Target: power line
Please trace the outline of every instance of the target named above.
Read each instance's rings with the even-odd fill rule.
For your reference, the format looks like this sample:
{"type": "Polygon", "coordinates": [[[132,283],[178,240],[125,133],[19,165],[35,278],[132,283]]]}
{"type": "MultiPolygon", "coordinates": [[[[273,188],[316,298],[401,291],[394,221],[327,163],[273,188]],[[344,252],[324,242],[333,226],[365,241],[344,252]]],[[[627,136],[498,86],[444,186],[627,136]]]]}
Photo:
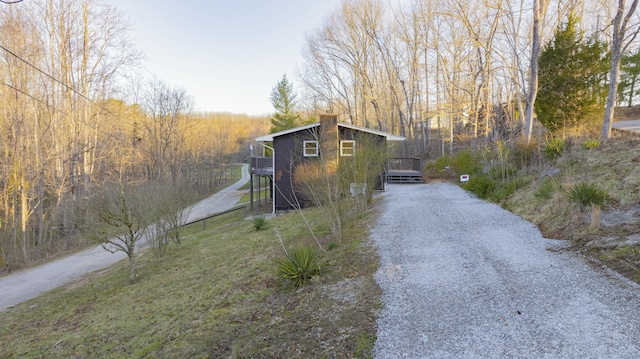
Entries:
{"type": "MultiPolygon", "coordinates": [[[[34,65],[0,44],[0,48],[45,76],[58,83],[79,96],[85,99],[90,103],[94,105],[130,125],[135,127],[136,124],[130,122],[96,102],[74,88],[70,86],[34,65]]],[[[50,105],[36,98],[25,92],[5,83],[8,86],[31,98],[48,106],[50,105]]],[[[81,120],[79,121],[99,131],[111,136],[113,136],[81,120]]],[[[59,111],[67,116],[70,116],[62,111],[54,107],[55,110],[59,111]]],[[[123,142],[129,144],[125,140],[117,139],[123,142]]],[[[147,129],[147,134],[151,136],[152,135],[147,129]]],[[[147,68],[143,66],[147,71],[151,73],[147,68]]],[[[151,151],[144,151],[147,152],[151,155],[151,151]]],[[[0,0],[1,3],[4,0],[0,0]]]]}
{"type": "Polygon", "coordinates": [[[110,111],[75,89],[62,81],[56,78],[24,59],[5,47],[0,44],[0,48],[26,64],[47,77],[63,86],[67,89],[75,93],[86,100],[113,115],[123,120],[120,116],[110,111]]]}
{"type": "MultiPolygon", "coordinates": [[[[57,108],[43,101],[20,89],[5,82],[3,82],[4,85],[32,99],[52,109],[61,113],[66,116],[71,116],[64,111],[57,108]]],[[[128,145],[130,143],[116,136],[112,133],[106,132],[95,126],[80,119],[78,121],[108,136],[109,137],[128,145]]],[[[143,151],[148,152],[146,149],[142,149],[143,151]]]]}
{"type": "Polygon", "coordinates": [[[0,0],[0,2],[5,4],[9,4],[9,5],[18,3],[24,1],[22,0],[8,1],[4,0],[0,0]]]}
{"type": "MultiPolygon", "coordinates": [[[[92,104],[130,125],[135,127],[136,124],[130,122],[96,102],[74,88],[44,71],[0,44],[0,48],[45,76],[58,83],[79,96],[85,99],[92,104]]],[[[29,94],[6,83],[3,84],[49,107],[51,107],[67,116],[70,116],[68,114],[29,94]]],[[[92,125],[81,120],[79,121],[99,131],[111,136],[113,136],[97,128],[92,125]]],[[[119,139],[121,141],[128,144],[126,141],[119,139]]]]}

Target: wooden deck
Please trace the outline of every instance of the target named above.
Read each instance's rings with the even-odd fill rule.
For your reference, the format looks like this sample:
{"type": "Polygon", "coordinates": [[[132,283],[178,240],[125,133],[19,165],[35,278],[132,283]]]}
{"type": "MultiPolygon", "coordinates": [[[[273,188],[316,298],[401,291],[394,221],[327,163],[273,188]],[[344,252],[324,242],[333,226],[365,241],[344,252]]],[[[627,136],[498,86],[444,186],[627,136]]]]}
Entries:
{"type": "Polygon", "coordinates": [[[251,166],[250,170],[251,174],[260,175],[273,175],[273,158],[269,157],[251,157],[251,166]]]}
{"type": "Polygon", "coordinates": [[[392,158],[388,160],[386,178],[386,182],[389,183],[412,184],[421,183],[423,182],[422,167],[422,160],[419,158],[392,158]]]}
{"type": "Polygon", "coordinates": [[[387,173],[387,183],[391,183],[410,184],[422,183],[423,179],[422,172],[413,170],[389,170],[387,173]]]}

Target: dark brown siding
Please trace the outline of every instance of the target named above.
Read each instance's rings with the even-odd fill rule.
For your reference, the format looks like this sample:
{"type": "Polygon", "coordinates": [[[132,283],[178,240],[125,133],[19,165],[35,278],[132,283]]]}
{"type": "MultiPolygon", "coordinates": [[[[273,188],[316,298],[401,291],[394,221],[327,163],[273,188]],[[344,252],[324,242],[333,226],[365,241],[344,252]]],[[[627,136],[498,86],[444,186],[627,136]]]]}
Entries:
{"type": "MultiPolygon", "coordinates": [[[[276,153],[274,174],[275,180],[275,197],[276,209],[286,209],[293,208],[296,203],[296,196],[293,195],[293,182],[292,175],[297,165],[308,159],[303,156],[303,141],[318,141],[316,133],[318,131],[314,128],[280,136],[274,138],[274,148],[276,153]]],[[[297,196],[300,206],[304,208],[306,201],[304,198],[297,196]]]]}
{"type": "MultiPolygon", "coordinates": [[[[303,141],[309,140],[314,141],[319,141],[319,128],[315,127],[310,129],[301,130],[297,132],[275,137],[273,143],[275,154],[274,182],[275,186],[274,191],[274,198],[277,210],[290,209],[299,203],[301,208],[310,203],[300,195],[293,196],[293,183],[292,174],[297,166],[304,161],[308,161],[319,160],[319,158],[305,158],[303,155],[303,141]]],[[[385,136],[381,136],[343,127],[338,127],[338,133],[334,141],[345,140],[357,140],[361,136],[371,136],[381,146],[386,146],[385,136]]],[[[337,141],[332,147],[330,143],[325,142],[321,146],[321,156],[324,156],[326,151],[330,151],[330,156],[339,156],[339,144],[337,141]]],[[[375,189],[379,190],[383,189],[383,177],[382,173],[375,185],[375,189]]],[[[358,151],[358,145],[356,141],[356,151],[358,151]]]]}

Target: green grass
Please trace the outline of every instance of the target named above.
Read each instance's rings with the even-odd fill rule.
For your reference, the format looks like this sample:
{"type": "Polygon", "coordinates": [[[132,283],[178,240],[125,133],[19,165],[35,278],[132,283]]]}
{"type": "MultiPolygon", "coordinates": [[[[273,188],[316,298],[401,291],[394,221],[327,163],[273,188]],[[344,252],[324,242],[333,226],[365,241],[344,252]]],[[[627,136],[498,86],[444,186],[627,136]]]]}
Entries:
{"type": "MultiPolygon", "coordinates": [[[[139,259],[139,276],[135,283],[129,283],[125,262],[92,274],[80,282],[59,289],[0,313],[0,358],[118,358],[173,357],[177,358],[262,357],[293,358],[324,357],[364,357],[375,332],[375,318],[381,292],[372,276],[377,268],[376,252],[365,238],[367,232],[365,227],[351,229],[349,242],[342,243],[325,256],[331,265],[329,271],[298,291],[285,291],[278,284],[274,259],[284,256],[280,243],[271,230],[255,231],[251,221],[242,221],[242,213],[236,212],[207,221],[207,230],[203,232],[201,222],[185,228],[186,237],[180,249],[172,246],[162,261],[158,261],[148,252],[139,259]]],[[[270,220],[270,226],[278,228],[286,246],[314,245],[299,215],[293,213],[270,220]]],[[[313,210],[307,210],[307,216],[315,227],[322,227],[319,214],[313,210]]]]}
{"type": "MultiPolygon", "coordinates": [[[[238,202],[239,203],[249,203],[250,201],[250,193],[248,192],[242,196],[238,202]]],[[[265,190],[264,190],[260,192],[260,199],[261,203],[265,202],[265,190]]],[[[254,203],[256,203],[257,205],[258,200],[257,195],[258,197],[258,193],[257,191],[258,190],[254,191],[254,203]]],[[[269,192],[270,191],[266,190],[266,197],[269,198],[269,192]]]]}

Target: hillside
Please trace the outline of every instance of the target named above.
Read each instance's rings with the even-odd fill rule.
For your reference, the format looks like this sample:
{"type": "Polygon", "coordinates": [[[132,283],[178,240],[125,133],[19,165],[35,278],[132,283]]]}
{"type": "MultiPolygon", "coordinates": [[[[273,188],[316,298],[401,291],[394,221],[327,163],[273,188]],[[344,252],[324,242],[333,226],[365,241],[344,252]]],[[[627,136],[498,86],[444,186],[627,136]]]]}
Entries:
{"type": "Polygon", "coordinates": [[[129,282],[125,262],[95,273],[79,282],[53,291],[0,313],[0,358],[248,358],[358,358],[370,356],[375,338],[375,321],[379,307],[380,290],[372,276],[379,264],[375,249],[367,239],[366,223],[375,219],[375,212],[369,212],[359,220],[362,225],[349,229],[347,241],[330,244],[327,229],[316,209],[305,210],[306,222],[296,212],[270,219],[265,230],[256,231],[252,224],[236,212],[209,220],[205,231],[200,223],[189,226],[180,248],[172,246],[160,261],[150,251],[139,259],[139,276],[135,283],[129,282]],[[308,225],[312,227],[324,247],[332,248],[323,257],[330,262],[330,269],[320,277],[314,277],[312,285],[290,290],[283,287],[277,276],[275,259],[284,257],[283,246],[290,250],[302,246],[316,246],[309,233],[308,225]]]}
{"type": "MultiPolygon", "coordinates": [[[[469,182],[461,183],[462,187],[482,198],[496,203],[537,225],[546,238],[569,240],[571,250],[580,252],[598,264],[603,264],[640,283],[640,165],[640,134],[614,130],[611,140],[601,141],[596,138],[600,128],[593,128],[589,134],[539,137],[527,145],[517,140],[509,142],[499,141],[487,145],[477,144],[465,144],[452,156],[439,157],[426,165],[425,179],[458,181],[460,174],[470,174],[469,182]]],[[[640,106],[616,108],[616,121],[640,119],[640,106]]]]}
{"type": "Polygon", "coordinates": [[[586,148],[584,140],[567,140],[565,152],[555,160],[527,168],[529,183],[516,191],[503,205],[510,210],[537,225],[546,237],[570,240],[574,249],[582,252],[630,278],[640,281],[640,188],[640,136],[616,131],[612,140],[605,142],[594,148],[586,148]],[[579,183],[593,184],[607,193],[608,199],[602,208],[582,208],[568,198],[567,191],[579,183]]]}

